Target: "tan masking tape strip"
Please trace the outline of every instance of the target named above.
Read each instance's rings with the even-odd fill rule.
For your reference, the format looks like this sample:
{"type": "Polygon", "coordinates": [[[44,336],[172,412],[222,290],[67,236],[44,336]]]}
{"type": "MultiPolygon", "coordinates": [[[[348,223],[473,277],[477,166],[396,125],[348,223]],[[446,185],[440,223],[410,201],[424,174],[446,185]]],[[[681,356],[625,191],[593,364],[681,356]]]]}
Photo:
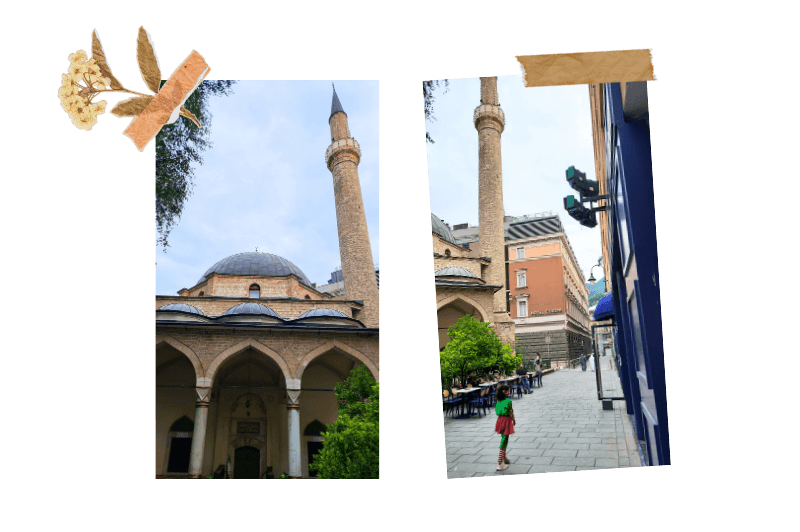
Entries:
{"type": "Polygon", "coordinates": [[[631,50],[566,54],[516,56],[525,71],[525,87],[607,83],[639,81],[651,81],[655,79],[650,49],[631,50]]]}
{"type": "Polygon", "coordinates": [[[169,120],[209,72],[209,68],[202,56],[193,50],[186,60],[182,63],[139,116],[135,118],[123,133],[132,139],[137,147],[141,151],[169,120]]]}

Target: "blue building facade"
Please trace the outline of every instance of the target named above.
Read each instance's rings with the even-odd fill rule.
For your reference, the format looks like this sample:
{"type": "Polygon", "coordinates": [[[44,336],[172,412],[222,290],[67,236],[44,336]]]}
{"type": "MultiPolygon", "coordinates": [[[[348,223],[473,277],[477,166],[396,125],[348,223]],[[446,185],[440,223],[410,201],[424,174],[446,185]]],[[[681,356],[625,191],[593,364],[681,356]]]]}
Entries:
{"type": "Polygon", "coordinates": [[[665,371],[661,319],[660,289],[656,239],[656,230],[647,91],[646,82],[590,85],[596,169],[601,194],[608,195],[605,212],[600,215],[601,232],[607,287],[613,298],[614,342],[618,357],[618,368],[628,412],[632,417],[645,465],[669,465],[670,459],[665,371]]]}

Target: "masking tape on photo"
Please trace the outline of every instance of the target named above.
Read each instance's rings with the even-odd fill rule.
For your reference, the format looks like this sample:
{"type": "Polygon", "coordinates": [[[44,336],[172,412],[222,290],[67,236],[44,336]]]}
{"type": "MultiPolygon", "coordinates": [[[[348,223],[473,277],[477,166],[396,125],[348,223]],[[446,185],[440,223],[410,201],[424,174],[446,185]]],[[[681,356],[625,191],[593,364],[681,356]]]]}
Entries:
{"type": "Polygon", "coordinates": [[[651,52],[648,48],[638,50],[631,50],[561,54],[517,56],[525,74],[525,86],[530,87],[644,81],[655,81],[651,52]]]}
{"type": "Polygon", "coordinates": [[[202,56],[193,50],[185,61],[180,65],[140,115],[134,119],[124,132],[125,135],[132,139],[140,151],[152,140],[164,125],[174,122],[178,117],[179,109],[199,84],[209,74],[209,68],[202,56]]]}

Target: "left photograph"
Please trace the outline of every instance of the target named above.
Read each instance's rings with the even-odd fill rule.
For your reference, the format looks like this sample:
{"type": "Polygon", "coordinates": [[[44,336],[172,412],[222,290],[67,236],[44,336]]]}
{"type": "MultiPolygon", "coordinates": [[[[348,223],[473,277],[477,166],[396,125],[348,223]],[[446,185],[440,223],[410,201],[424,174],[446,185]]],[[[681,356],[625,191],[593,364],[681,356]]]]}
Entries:
{"type": "Polygon", "coordinates": [[[184,105],[201,123],[201,127],[183,116],[158,134],[156,143],[156,478],[379,478],[379,398],[378,81],[205,81],[184,105]]]}

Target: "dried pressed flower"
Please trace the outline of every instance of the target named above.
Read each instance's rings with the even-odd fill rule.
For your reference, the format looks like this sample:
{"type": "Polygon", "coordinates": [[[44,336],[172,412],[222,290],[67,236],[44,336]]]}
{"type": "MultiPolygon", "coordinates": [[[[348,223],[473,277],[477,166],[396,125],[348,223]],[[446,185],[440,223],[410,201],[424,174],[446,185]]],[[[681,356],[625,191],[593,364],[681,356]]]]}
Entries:
{"type": "Polygon", "coordinates": [[[79,50],[77,52],[68,56],[70,63],[67,74],[62,74],[62,84],[58,91],[58,95],[63,109],[67,112],[74,125],[80,129],[89,130],[97,123],[97,116],[105,111],[106,101],[92,102],[93,98],[101,91],[107,90],[110,85],[109,78],[103,77],[99,67],[94,59],[88,59],[86,52],[79,50]]]}

